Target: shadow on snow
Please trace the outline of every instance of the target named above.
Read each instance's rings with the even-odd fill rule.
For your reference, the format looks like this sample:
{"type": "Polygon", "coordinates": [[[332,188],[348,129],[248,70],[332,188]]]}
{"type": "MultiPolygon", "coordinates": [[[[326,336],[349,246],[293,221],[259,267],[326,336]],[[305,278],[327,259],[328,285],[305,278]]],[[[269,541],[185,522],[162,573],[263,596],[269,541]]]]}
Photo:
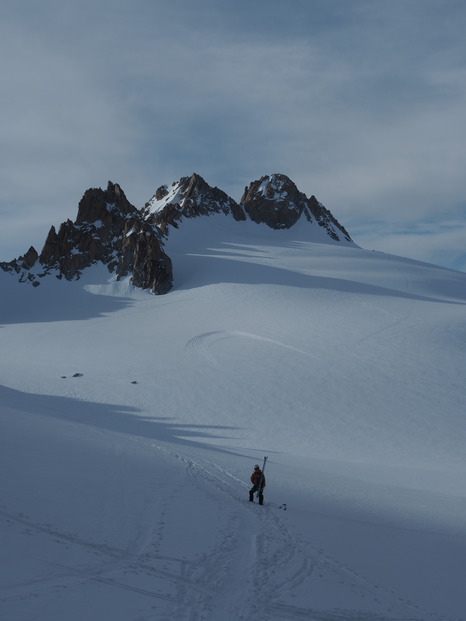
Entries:
{"type": "Polygon", "coordinates": [[[138,415],[139,410],[134,407],[83,401],[66,397],[44,395],[24,393],[20,391],[0,386],[0,421],[5,412],[9,411],[56,419],[65,423],[70,423],[102,429],[115,433],[129,435],[157,441],[192,447],[197,447],[231,454],[231,451],[222,449],[212,444],[207,445],[199,440],[203,438],[208,439],[227,439],[229,436],[212,432],[225,432],[236,428],[225,426],[189,425],[172,423],[168,418],[157,417],[151,418],[138,415]]]}

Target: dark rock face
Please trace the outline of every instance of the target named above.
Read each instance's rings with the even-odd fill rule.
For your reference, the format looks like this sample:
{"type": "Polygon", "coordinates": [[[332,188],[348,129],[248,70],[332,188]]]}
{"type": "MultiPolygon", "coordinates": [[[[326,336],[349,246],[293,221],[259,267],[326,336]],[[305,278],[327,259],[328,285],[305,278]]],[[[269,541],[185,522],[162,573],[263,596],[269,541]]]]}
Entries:
{"type": "Polygon", "coordinates": [[[253,182],[246,188],[240,202],[245,211],[255,223],[265,223],[272,228],[277,229],[291,228],[297,222],[306,206],[306,198],[304,194],[300,193],[294,183],[287,176],[278,174],[271,177],[265,176],[258,180],[253,182]]]}
{"type": "Polygon", "coordinates": [[[26,254],[18,259],[21,261],[24,268],[28,269],[32,268],[35,264],[38,258],[38,256],[37,252],[34,247],[31,246],[26,254]]]}
{"type": "Polygon", "coordinates": [[[352,240],[345,228],[336,220],[329,210],[328,210],[312,195],[308,200],[308,206],[311,213],[319,225],[327,230],[327,234],[336,241],[340,241],[342,237],[350,243],[352,240]]]}
{"type": "Polygon", "coordinates": [[[137,218],[139,212],[127,200],[121,188],[116,184],[109,182],[106,192],[100,188],[87,190],[79,203],[77,217],[74,223],[69,220],[62,224],[57,232],[52,225],[39,258],[40,263],[49,270],[56,269],[67,279],[71,280],[85,268],[98,261],[114,267],[115,251],[119,250],[125,225],[131,217],[137,218]]]}
{"type": "Polygon", "coordinates": [[[308,199],[305,194],[300,192],[296,186],[287,176],[280,174],[275,174],[271,176],[265,176],[246,187],[240,203],[244,210],[255,223],[264,223],[274,229],[287,229],[295,225],[303,214],[309,222],[316,221],[318,225],[325,228],[329,236],[336,241],[344,238],[351,243],[351,239],[346,231],[323,205],[313,196],[308,199]]]}
{"type": "Polygon", "coordinates": [[[136,208],[129,203],[123,191],[118,184],[114,184],[109,181],[106,192],[101,189],[90,189],[86,191],[78,206],[78,213],[75,224],[79,225],[101,221],[104,227],[111,227],[114,221],[118,218],[125,218],[135,214],[136,208]]]}
{"type": "Polygon", "coordinates": [[[216,187],[212,188],[198,174],[194,174],[190,177],[182,177],[179,182],[172,184],[171,188],[161,185],[145,207],[148,219],[160,228],[164,233],[168,232],[168,225],[178,228],[178,223],[184,218],[192,218],[200,216],[208,216],[216,213],[231,214],[236,221],[245,220],[246,216],[242,208],[224,192],[216,187]]]}
{"type": "Polygon", "coordinates": [[[13,260],[10,262],[0,262],[0,269],[6,272],[13,274],[18,275],[20,282],[31,282],[35,287],[39,284],[35,280],[34,276],[30,272],[31,268],[33,268],[37,261],[38,257],[37,251],[31,246],[28,251],[28,252],[18,258],[13,260]]]}
{"type": "Polygon", "coordinates": [[[160,232],[153,226],[147,223],[140,214],[138,218],[132,218],[127,221],[124,229],[118,263],[116,270],[118,276],[132,275],[132,284],[137,287],[150,290],[156,294],[166,294],[172,287],[173,283],[172,264],[171,260],[164,251],[160,232]]]}
{"type": "Polygon", "coordinates": [[[345,240],[351,242],[349,235],[326,208],[313,196],[307,198],[286,175],[265,176],[247,186],[239,204],[217,187],[212,188],[196,173],[168,186],[160,186],[142,210],[130,204],[120,186],[109,181],[106,191],[100,188],[87,190],[80,201],[75,222],[68,220],[60,225],[58,232],[52,225],[40,255],[32,246],[23,256],[8,263],[0,263],[0,269],[18,275],[20,281],[39,285],[42,277],[50,274],[69,280],[79,278],[83,270],[100,261],[119,278],[129,275],[134,286],[150,290],[157,295],[167,293],[173,286],[172,262],[164,251],[164,240],[172,227],[177,229],[185,218],[207,217],[216,214],[224,214],[239,222],[249,219],[276,229],[289,229],[303,217],[312,225],[323,227],[329,237],[335,241],[345,240]]]}
{"type": "Polygon", "coordinates": [[[120,277],[132,274],[132,281],[135,286],[148,289],[157,294],[166,293],[172,286],[172,266],[170,258],[164,253],[161,233],[157,228],[148,224],[140,211],[130,204],[120,186],[109,181],[106,191],[99,188],[87,190],[79,203],[77,219],[73,224],[70,219],[60,225],[58,232],[52,225],[40,255],[32,247],[24,257],[2,266],[6,271],[13,271],[20,274],[20,280],[28,280],[38,284],[40,277],[53,273],[59,278],[70,280],[79,277],[83,270],[95,263],[100,262],[108,266],[109,272],[114,272],[120,277]],[[23,273],[35,266],[37,274],[23,273]]]}

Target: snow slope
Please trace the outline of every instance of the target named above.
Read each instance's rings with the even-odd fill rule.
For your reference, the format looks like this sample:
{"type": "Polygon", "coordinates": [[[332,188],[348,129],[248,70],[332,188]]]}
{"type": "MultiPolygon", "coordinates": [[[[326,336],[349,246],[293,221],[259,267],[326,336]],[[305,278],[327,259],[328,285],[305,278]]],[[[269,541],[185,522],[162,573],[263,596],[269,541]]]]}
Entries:
{"type": "Polygon", "coordinates": [[[0,272],[0,467],[0,616],[6,620],[227,620],[433,620],[466,618],[466,524],[465,389],[466,274],[343,244],[309,242],[305,223],[285,232],[219,215],[186,221],[168,237],[167,252],[174,262],[175,290],[160,298],[132,288],[128,281],[114,282],[103,267],[96,266],[74,283],[48,279],[35,289],[0,272]],[[268,454],[265,506],[247,502],[251,468],[268,454]]]}

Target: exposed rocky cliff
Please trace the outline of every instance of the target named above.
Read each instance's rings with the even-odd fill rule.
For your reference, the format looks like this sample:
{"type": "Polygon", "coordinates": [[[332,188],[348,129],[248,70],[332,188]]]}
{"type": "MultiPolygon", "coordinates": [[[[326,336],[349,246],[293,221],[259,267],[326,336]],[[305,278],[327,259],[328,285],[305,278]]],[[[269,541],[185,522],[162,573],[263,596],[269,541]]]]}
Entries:
{"type": "Polygon", "coordinates": [[[242,208],[224,192],[216,187],[212,188],[198,174],[194,174],[190,177],[182,177],[179,182],[175,182],[169,187],[165,185],[161,186],[145,206],[145,212],[147,219],[159,227],[162,231],[167,232],[169,224],[177,228],[180,221],[184,218],[190,218],[221,213],[226,215],[231,214],[236,221],[246,220],[246,216],[242,208]]]}
{"type": "Polygon", "coordinates": [[[96,188],[87,190],[80,201],[75,222],[68,220],[60,225],[58,232],[52,225],[40,255],[32,246],[23,256],[8,263],[0,263],[0,268],[18,276],[21,281],[28,281],[37,286],[43,276],[52,275],[69,280],[77,279],[87,267],[100,262],[119,278],[130,275],[133,285],[160,294],[168,292],[173,284],[172,264],[164,249],[164,240],[172,228],[178,228],[185,218],[207,217],[216,214],[223,214],[238,222],[249,220],[280,230],[292,228],[302,217],[311,225],[321,227],[331,240],[352,242],[350,236],[326,208],[313,196],[307,198],[287,176],[279,174],[265,176],[247,186],[239,204],[217,187],[212,188],[196,173],[168,186],[161,186],[141,210],[129,203],[120,185],[109,182],[106,190],[96,188]]]}
{"type": "Polygon", "coordinates": [[[307,198],[286,175],[276,174],[270,176],[264,176],[259,180],[252,182],[245,190],[240,202],[244,210],[253,221],[259,223],[264,223],[274,229],[289,229],[303,216],[311,223],[314,221],[326,230],[328,235],[337,242],[343,239],[351,241],[348,233],[337,221],[327,209],[313,196],[307,198]]]}
{"type": "Polygon", "coordinates": [[[33,247],[22,257],[9,263],[1,264],[2,269],[19,274],[21,281],[28,280],[37,286],[41,278],[49,274],[69,280],[79,278],[83,270],[95,263],[101,262],[119,277],[131,274],[133,285],[143,288],[147,288],[158,294],[167,292],[172,286],[172,267],[170,258],[163,251],[162,236],[159,230],[147,222],[141,211],[130,204],[119,185],[109,182],[106,191],[99,188],[87,190],[79,203],[77,217],[74,223],[69,220],[61,224],[58,231],[52,226],[39,256],[33,247]]]}
{"type": "Polygon", "coordinates": [[[231,214],[235,220],[240,221],[250,219],[259,224],[265,224],[274,229],[288,229],[295,225],[301,217],[305,217],[307,221],[325,229],[327,236],[336,241],[344,240],[351,242],[351,237],[326,208],[313,195],[309,198],[297,188],[295,184],[286,176],[282,174],[267,175],[253,182],[246,188],[239,204],[218,188],[212,188],[196,173],[189,177],[185,177],[169,186],[161,186],[145,206],[146,214],[149,220],[158,226],[164,233],[168,232],[170,225],[177,228],[182,218],[190,218],[218,213],[231,214]]]}

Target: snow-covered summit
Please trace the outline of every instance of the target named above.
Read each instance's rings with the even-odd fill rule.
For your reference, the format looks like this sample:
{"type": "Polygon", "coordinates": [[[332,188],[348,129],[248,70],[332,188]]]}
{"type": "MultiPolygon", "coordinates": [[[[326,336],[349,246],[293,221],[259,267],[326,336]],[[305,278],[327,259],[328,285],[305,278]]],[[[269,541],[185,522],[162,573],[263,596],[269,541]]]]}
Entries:
{"type": "Polygon", "coordinates": [[[212,187],[199,175],[195,173],[188,177],[184,177],[170,186],[162,185],[144,207],[149,220],[153,222],[166,233],[169,224],[177,228],[180,221],[184,218],[190,218],[221,213],[227,215],[231,214],[235,220],[245,220],[246,216],[240,206],[224,192],[216,187],[212,187]]]}

